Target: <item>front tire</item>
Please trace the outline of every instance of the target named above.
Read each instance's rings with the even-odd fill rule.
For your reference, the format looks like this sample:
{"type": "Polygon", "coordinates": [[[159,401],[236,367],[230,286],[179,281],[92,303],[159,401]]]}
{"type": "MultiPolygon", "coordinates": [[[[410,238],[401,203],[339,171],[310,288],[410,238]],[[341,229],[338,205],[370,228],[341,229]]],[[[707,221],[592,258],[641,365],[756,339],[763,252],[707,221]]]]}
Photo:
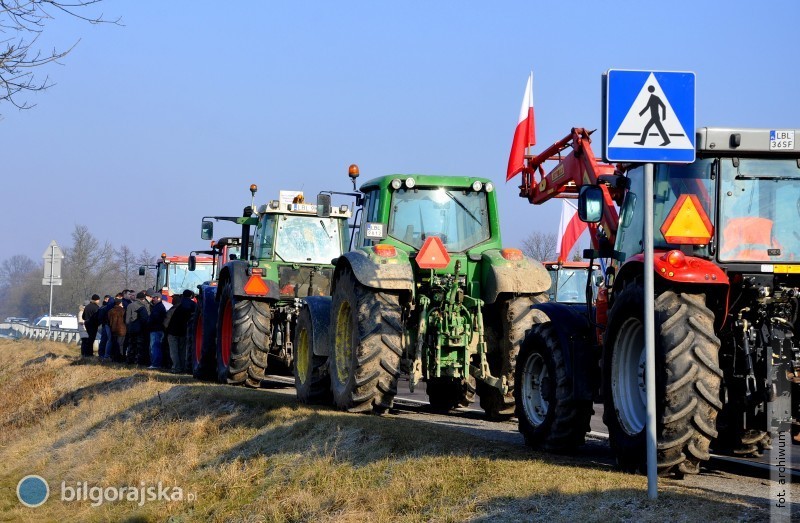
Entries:
{"type": "Polygon", "coordinates": [[[484,317],[485,330],[487,341],[492,347],[487,358],[492,375],[500,378],[505,377],[509,390],[505,395],[498,389],[480,381],[477,384],[477,390],[480,400],[480,405],[489,420],[509,420],[515,413],[514,393],[515,383],[515,373],[517,358],[526,333],[537,317],[538,312],[531,309],[534,304],[546,302],[548,298],[546,292],[531,296],[522,296],[503,299],[488,307],[484,317]]]}
{"type": "Polygon", "coordinates": [[[208,320],[203,312],[204,303],[199,300],[194,314],[188,326],[187,332],[186,342],[192,355],[192,372],[194,377],[199,380],[208,381],[213,380],[216,375],[216,348],[215,337],[208,329],[208,320]]]}
{"type": "MultiPolygon", "coordinates": [[[[657,452],[659,474],[680,476],[698,473],[701,462],[709,459],[709,443],[717,434],[715,427],[717,415],[722,406],[719,397],[722,372],[718,363],[720,343],[714,332],[714,314],[705,306],[705,294],[677,293],[668,289],[655,299],[657,452]]],[[[604,420],[609,430],[611,446],[620,467],[629,471],[644,471],[646,467],[646,397],[644,387],[644,354],[643,287],[637,283],[630,283],[620,292],[609,314],[609,326],[603,363],[606,388],[604,420]]]]}
{"type": "Polygon", "coordinates": [[[515,389],[516,413],[520,430],[529,446],[559,452],[571,450],[584,443],[586,434],[590,429],[590,420],[593,413],[592,402],[588,400],[575,400],[573,393],[573,376],[568,374],[559,339],[551,321],[533,325],[524,341],[517,361],[515,389]]]}
{"type": "Polygon", "coordinates": [[[429,378],[426,383],[426,391],[429,398],[429,402],[431,409],[437,412],[447,412],[459,407],[468,407],[474,400],[476,390],[474,377],[470,376],[466,378],[453,378],[449,377],[429,378]]]}
{"type": "Polygon", "coordinates": [[[327,357],[314,354],[312,330],[313,324],[309,307],[303,307],[298,317],[295,332],[294,348],[295,352],[294,366],[295,384],[297,396],[302,403],[311,404],[330,404],[332,400],[330,385],[330,377],[327,366],[327,357]]]}
{"type": "Polygon", "coordinates": [[[251,388],[259,388],[265,376],[269,346],[271,311],[268,303],[246,299],[237,299],[233,294],[231,282],[227,282],[223,288],[220,298],[217,332],[217,374],[219,382],[236,385],[242,384],[251,388]]]}
{"type": "Polygon", "coordinates": [[[338,408],[352,412],[368,412],[383,413],[391,407],[396,394],[400,360],[402,353],[402,335],[401,308],[398,294],[365,287],[358,282],[350,269],[345,267],[340,275],[333,291],[331,313],[331,332],[329,365],[333,400],[338,408]]]}

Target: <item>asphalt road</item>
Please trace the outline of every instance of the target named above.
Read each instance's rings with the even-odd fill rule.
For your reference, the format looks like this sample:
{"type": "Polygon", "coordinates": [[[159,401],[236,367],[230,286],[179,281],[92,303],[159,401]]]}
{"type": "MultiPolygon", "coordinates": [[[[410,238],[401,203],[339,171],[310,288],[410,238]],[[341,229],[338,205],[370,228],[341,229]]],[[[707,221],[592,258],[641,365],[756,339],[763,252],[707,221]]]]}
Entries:
{"type": "MultiPolygon", "coordinates": [[[[503,422],[492,422],[485,419],[477,396],[472,406],[458,409],[448,414],[435,413],[428,408],[428,396],[425,391],[425,383],[418,384],[413,394],[409,391],[407,378],[401,378],[393,413],[418,417],[427,416],[436,423],[461,429],[487,439],[526,445],[517,427],[517,418],[503,422]]],[[[712,454],[712,459],[704,469],[715,474],[723,472],[760,478],[768,478],[771,471],[770,463],[776,463],[777,453],[765,453],[762,457],[742,458],[712,454]]],[[[597,403],[594,407],[595,412],[590,422],[591,431],[587,436],[586,445],[577,450],[577,455],[593,461],[613,466],[614,460],[608,442],[608,431],[603,421],[603,406],[597,403]]],[[[794,479],[794,483],[800,487],[800,445],[789,444],[785,447],[788,452],[785,462],[794,479]]],[[[268,381],[288,387],[294,384],[294,379],[283,376],[270,376],[268,381]]]]}
{"type": "MultiPolygon", "coordinates": [[[[735,464],[759,466],[758,464],[768,467],[771,462],[771,456],[766,452],[763,456],[746,458],[717,455],[713,455],[716,461],[722,461],[719,465],[730,469],[735,464]]],[[[422,405],[427,404],[427,395],[425,391],[425,383],[420,383],[414,393],[409,393],[407,380],[403,379],[400,384],[397,398],[422,405]]],[[[602,420],[604,408],[602,404],[594,404],[595,413],[590,422],[593,438],[603,441],[608,439],[608,431],[602,420]]],[[[794,445],[793,450],[785,456],[787,466],[795,471],[798,480],[800,483],[800,445],[794,445]]],[[[475,415],[481,417],[483,412],[479,405],[478,398],[471,407],[458,409],[458,412],[462,412],[471,417],[475,415]]],[[[515,431],[517,424],[516,419],[513,419],[513,426],[515,431]]],[[[772,463],[776,462],[777,456],[773,455],[772,463]]],[[[772,445],[777,452],[776,445],[772,445]]]]}

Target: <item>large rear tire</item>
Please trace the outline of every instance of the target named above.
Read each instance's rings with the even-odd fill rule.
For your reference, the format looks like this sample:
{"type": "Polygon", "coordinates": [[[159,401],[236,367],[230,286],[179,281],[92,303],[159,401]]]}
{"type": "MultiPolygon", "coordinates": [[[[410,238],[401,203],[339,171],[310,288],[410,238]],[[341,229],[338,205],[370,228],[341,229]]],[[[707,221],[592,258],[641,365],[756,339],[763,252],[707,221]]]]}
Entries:
{"type": "Polygon", "coordinates": [[[192,355],[192,372],[194,377],[199,380],[207,381],[214,380],[216,376],[216,341],[213,333],[209,332],[207,328],[208,320],[203,311],[203,301],[198,301],[194,314],[188,325],[187,331],[186,342],[192,355]]]}
{"type": "Polygon", "coordinates": [[[578,400],[574,398],[573,376],[569,375],[559,339],[551,321],[533,325],[524,341],[517,362],[515,388],[516,414],[521,432],[527,445],[557,452],[569,451],[585,442],[585,435],[590,429],[590,421],[593,411],[591,400],[578,400]]]}
{"type": "Polygon", "coordinates": [[[219,382],[237,385],[243,384],[252,388],[259,388],[265,376],[269,346],[271,311],[268,303],[246,299],[238,299],[233,296],[231,283],[227,282],[223,288],[220,298],[217,331],[217,374],[219,382]]]}
{"type": "Polygon", "coordinates": [[[400,360],[402,353],[402,335],[401,308],[398,293],[364,287],[358,282],[350,269],[345,267],[340,274],[332,295],[329,366],[333,399],[338,408],[352,412],[368,412],[383,413],[391,407],[396,394],[400,360]]]}
{"type": "Polygon", "coordinates": [[[304,306],[298,317],[295,332],[294,348],[295,352],[294,366],[295,384],[297,396],[300,401],[307,404],[330,404],[332,400],[330,385],[330,377],[327,366],[327,357],[314,354],[312,330],[313,325],[310,310],[304,306]]]}
{"type": "Polygon", "coordinates": [[[449,377],[429,378],[426,383],[426,391],[429,398],[431,409],[437,412],[446,412],[459,407],[468,407],[474,400],[476,390],[474,377],[469,376],[466,378],[453,378],[449,377]]]}
{"type": "Polygon", "coordinates": [[[514,396],[516,364],[521,345],[527,331],[535,321],[538,313],[530,308],[535,304],[546,302],[548,298],[546,292],[530,296],[507,297],[486,308],[484,319],[486,338],[487,343],[490,347],[487,358],[492,375],[500,378],[505,377],[509,392],[504,395],[500,390],[481,381],[477,382],[477,392],[480,399],[480,405],[490,420],[508,420],[515,414],[514,396]]]}
{"type": "MultiPolygon", "coordinates": [[[[680,476],[698,473],[702,462],[709,459],[709,443],[717,434],[715,427],[717,415],[722,406],[719,396],[722,373],[718,363],[720,342],[714,333],[714,314],[705,306],[705,294],[677,293],[668,289],[655,299],[657,434],[657,457],[659,474],[680,476]]],[[[643,289],[640,284],[631,282],[620,292],[610,312],[603,366],[605,389],[604,421],[609,429],[611,447],[621,468],[632,472],[646,470],[646,396],[644,387],[645,353],[644,348],[643,289]]]]}

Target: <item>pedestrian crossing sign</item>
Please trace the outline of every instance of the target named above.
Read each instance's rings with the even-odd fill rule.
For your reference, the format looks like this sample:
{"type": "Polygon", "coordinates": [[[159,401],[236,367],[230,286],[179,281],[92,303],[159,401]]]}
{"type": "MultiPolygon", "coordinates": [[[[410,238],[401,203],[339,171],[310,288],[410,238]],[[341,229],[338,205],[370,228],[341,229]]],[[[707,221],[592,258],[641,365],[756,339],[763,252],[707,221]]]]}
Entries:
{"type": "Polygon", "coordinates": [[[603,156],[607,162],[674,163],[689,163],[695,160],[695,74],[690,72],[646,71],[615,70],[607,71],[603,85],[603,156]]]}

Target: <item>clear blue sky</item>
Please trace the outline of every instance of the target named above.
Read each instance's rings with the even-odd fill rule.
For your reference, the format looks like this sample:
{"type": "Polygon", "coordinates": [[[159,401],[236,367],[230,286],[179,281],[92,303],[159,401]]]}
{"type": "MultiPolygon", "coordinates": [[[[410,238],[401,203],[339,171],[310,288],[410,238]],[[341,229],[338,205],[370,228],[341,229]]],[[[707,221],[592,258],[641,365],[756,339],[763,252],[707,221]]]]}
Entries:
{"type": "Polygon", "coordinates": [[[62,64],[44,69],[57,86],[27,99],[38,106],[25,112],[0,104],[3,153],[0,260],[21,252],[38,260],[52,238],[67,246],[76,223],[86,225],[97,238],[140,251],[183,253],[206,245],[199,237],[201,215],[236,214],[249,202],[248,184],[258,183],[260,203],[276,197],[279,189],[302,189],[312,197],[322,189],[349,190],[348,164],[359,163],[363,180],[392,172],[487,176],[498,181],[505,244],[515,246],[532,231],[556,232],[560,206],[556,201],[537,209],[518,197],[516,184],[502,182],[528,71],[533,69],[538,151],[566,134],[572,126],[600,128],[601,74],[609,68],[694,71],[697,75],[697,125],[799,128],[797,29],[800,24],[800,1],[547,2],[261,2],[106,0],[101,6],[106,16],[121,16],[124,27],[91,25],[60,19],[48,25],[42,43],[62,48],[82,39],[62,64]]]}

